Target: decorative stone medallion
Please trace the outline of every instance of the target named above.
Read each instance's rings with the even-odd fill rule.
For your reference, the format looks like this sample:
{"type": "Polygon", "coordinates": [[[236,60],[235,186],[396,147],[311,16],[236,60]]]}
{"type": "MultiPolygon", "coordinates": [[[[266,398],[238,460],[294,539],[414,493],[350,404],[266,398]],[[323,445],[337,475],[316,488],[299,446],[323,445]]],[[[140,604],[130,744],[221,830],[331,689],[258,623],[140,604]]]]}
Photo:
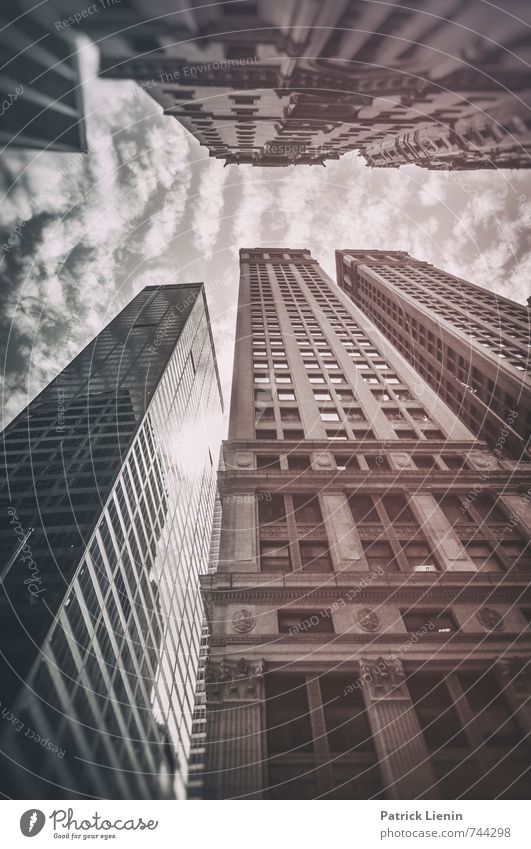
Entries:
{"type": "Polygon", "coordinates": [[[489,630],[496,631],[502,631],[505,626],[503,618],[499,612],[489,607],[482,607],[477,614],[477,618],[482,626],[489,630]]]}
{"type": "Polygon", "coordinates": [[[376,612],[368,608],[361,608],[355,613],[354,618],[357,625],[363,630],[367,632],[374,632],[378,630],[380,626],[380,620],[376,612]]]}
{"type": "Polygon", "coordinates": [[[401,467],[407,467],[410,463],[410,455],[403,453],[405,454],[394,454],[393,456],[397,464],[401,467]]]}
{"type": "Polygon", "coordinates": [[[252,463],[252,459],[253,459],[251,454],[243,453],[239,453],[236,458],[237,465],[241,467],[250,467],[252,463]]]}
{"type": "Polygon", "coordinates": [[[232,619],[232,626],[235,631],[239,633],[247,633],[253,630],[256,624],[256,619],[254,613],[248,609],[244,608],[235,612],[232,619]]]}

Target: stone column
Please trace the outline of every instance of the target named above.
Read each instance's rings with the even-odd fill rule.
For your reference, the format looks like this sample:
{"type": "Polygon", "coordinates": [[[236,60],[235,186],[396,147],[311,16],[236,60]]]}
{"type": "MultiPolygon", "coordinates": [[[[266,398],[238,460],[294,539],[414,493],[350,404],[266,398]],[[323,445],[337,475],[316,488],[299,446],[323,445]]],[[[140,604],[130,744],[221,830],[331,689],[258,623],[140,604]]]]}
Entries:
{"type": "Polygon", "coordinates": [[[466,550],[434,497],[430,494],[416,495],[410,497],[409,503],[431,548],[436,554],[441,562],[443,569],[447,571],[478,571],[475,565],[469,558],[466,550]]]}
{"type": "Polygon", "coordinates": [[[361,572],[366,573],[369,569],[358,533],[345,495],[324,493],[320,496],[323,509],[323,517],[327,534],[335,572],[361,572]]]}
{"type": "Polygon", "coordinates": [[[410,698],[401,661],[381,657],[375,660],[361,660],[361,677],[363,684],[363,691],[383,779],[390,797],[396,799],[439,798],[435,788],[436,780],[431,765],[429,753],[410,698]]]}
{"type": "Polygon", "coordinates": [[[209,663],[207,674],[207,744],[205,787],[205,799],[261,799],[267,782],[266,769],[265,723],[265,701],[263,675],[263,661],[250,661],[243,658],[237,661],[226,659],[209,663]]]}

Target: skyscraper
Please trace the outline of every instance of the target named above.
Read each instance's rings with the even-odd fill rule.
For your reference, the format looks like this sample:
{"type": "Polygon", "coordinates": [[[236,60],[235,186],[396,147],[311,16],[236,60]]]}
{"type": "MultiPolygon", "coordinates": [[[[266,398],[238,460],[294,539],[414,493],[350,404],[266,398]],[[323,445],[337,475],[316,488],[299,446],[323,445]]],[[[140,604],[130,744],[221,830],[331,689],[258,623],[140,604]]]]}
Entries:
{"type": "Polygon", "coordinates": [[[496,452],[517,458],[527,451],[531,428],[531,386],[529,374],[529,359],[531,348],[531,321],[529,309],[498,294],[466,281],[400,251],[360,251],[342,250],[336,252],[337,277],[340,286],[474,433],[486,440],[496,452]]]}
{"type": "MultiPolygon", "coordinates": [[[[260,0],[250,3],[237,0],[207,5],[201,0],[190,0],[186,9],[177,4],[137,0],[127,3],[110,2],[96,14],[80,16],[80,24],[101,49],[103,76],[136,79],[169,115],[175,116],[211,153],[227,163],[278,166],[293,164],[320,164],[357,150],[372,167],[395,167],[409,163],[433,169],[528,168],[531,145],[529,106],[531,90],[529,45],[522,33],[529,24],[529,10],[523,0],[507,0],[502,9],[476,0],[423,0],[414,4],[363,2],[359,0],[260,0]]],[[[77,9],[72,0],[54,0],[67,17],[77,9]]],[[[85,0],[76,0],[80,12],[85,0]]]]}
{"type": "Polygon", "coordinates": [[[203,284],[146,286],[2,433],[3,496],[0,625],[3,718],[0,727],[2,792],[16,798],[170,798],[184,795],[195,685],[203,613],[198,586],[199,575],[207,569],[219,439],[221,397],[203,284]]]}
{"type": "Polygon", "coordinates": [[[208,798],[388,798],[527,797],[530,783],[525,778],[529,755],[524,739],[531,717],[526,701],[531,691],[529,667],[531,602],[529,589],[531,520],[530,465],[497,458],[471,433],[405,359],[321,269],[307,250],[257,248],[240,251],[241,273],[229,434],[223,448],[225,470],[218,480],[223,509],[218,573],[201,578],[212,633],[210,663],[207,676],[207,757],[204,794],[208,798]]]}
{"type": "Polygon", "coordinates": [[[12,146],[64,152],[81,152],[86,150],[85,125],[80,66],[79,43],[73,36],[73,29],[62,25],[51,2],[35,3],[30,0],[12,0],[2,8],[2,26],[0,32],[0,63],[3,71],[0,77],[0,154],[12,146]]]}

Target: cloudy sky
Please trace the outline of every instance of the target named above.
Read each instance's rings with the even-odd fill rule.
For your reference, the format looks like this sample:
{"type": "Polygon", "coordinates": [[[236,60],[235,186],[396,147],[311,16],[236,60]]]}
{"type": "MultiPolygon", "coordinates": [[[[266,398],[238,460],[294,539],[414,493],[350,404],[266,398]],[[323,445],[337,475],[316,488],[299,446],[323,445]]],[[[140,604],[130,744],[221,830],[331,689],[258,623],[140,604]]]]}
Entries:
{"type": "Polygon", "coordinates": [[[134,83],[91,79],[94,56],[88,47],[86,94],[89,155],[28,152],[11,153],[0,160],[0,247],[10,238],[16,243],[0,254],[2,342],[2,411],[5,425],[146,283],[205,281],[226,399],[228,395],[237,292],[239,247],[270,246],[309,247],[326,270],[334,275],[334,248],[398,248],[523,303],[531,292],[531,237],[531,173],[522,171],[432,173],[412,166],[395,170],[370,170],[353,154],[324,168],[303,166],[280,169],[227,166],[209,155],[173,118],[163,116],[159,106],[134,83]]]}

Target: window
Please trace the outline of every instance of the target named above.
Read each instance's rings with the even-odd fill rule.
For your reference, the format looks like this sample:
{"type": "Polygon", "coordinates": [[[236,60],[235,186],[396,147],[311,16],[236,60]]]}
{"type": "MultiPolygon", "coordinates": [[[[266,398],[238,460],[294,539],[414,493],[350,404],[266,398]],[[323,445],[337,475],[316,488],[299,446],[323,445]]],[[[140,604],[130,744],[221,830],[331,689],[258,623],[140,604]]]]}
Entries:
{"type": "Polygon", "coordinates": [[[436,496],[439,504],[450,524],[454,525],[457,523],[469,522],[472,520],[470,515],[464,507],[459,497],[455,495],[441,495],[436,496]]]}
{"type": "Polygon", "coordinates": [[[293,502],[295,519],[299,523],[317,525],[323,522],[318,496],[300,495],[293,495],[293,502]]]}
{"type": "Polygon", "coordinates": [[[315,610],[278,610],[278,617],[279,633],[289,633],[293,635],[299,634],[316,633],[334,633],[331,611],[315,610]]]}
{"type": "Polygon", "coordinates": [[[370,470],[384,470],[389,469],[389,464],[387,459],[381,455],[372,456],[370,455],[365,455],[365,460],[370,470]]]}
{"type": "Polygon", "coordinates": [[[287,541],[277,542],[260,542],[261,571],[266,572],[287,572],[291,571],[291,561],[289,551],[289,545],[287,541]]]}
{"type": "Polygon", "coordinates": [[[380,518],[375,508],[372,496],[355,493],[349,496],[348,501],[353,519],[356,524],[370,522],[375,523],[380,522],[380,518]]]}
{"type": "Polygon", "coordinates": [[[383,495],[381,500],[390,520],[393,521],[408,523],[414,522],[413,516],[408,506],[406,497],[398,493],[391,494],[383,495]]]}
{"type": "Polygon", "coordinates": [[[341,429],[336,430],[332,430],[326,429],[326,435],[328,439],[338,441],[347,441],[347,435],[345,431],[341,429]]]}
{"type": "Polygon", "coordinates": [[[314,397],[316,401],[327,401],[332,400],[330,392],[327,390],[314,390],[314,397]]]}
{"type": "Polygon", "coordinates": [[[430,470],[434,468],[435,464],[435,459],[433,455],[414,454],[412,458],[416,467],[422,470],[430,470]]]}
{"type": "Polygon", "coordinates": [[[320,416],[321,420],[327,422],[340,421],[340,418],[337,412],[332,410],[326,410],[320,412],[320,416]]]}
{"type": "Polygon", "coordinates": [[[310,459],[309,455],[292,454],[288,456],[288,466],[290,470],[299,471],[307,471],[310,467],[310,459]]]}
{"type": "Polygon", "coordinates": [[[531,571],[531,543],[526,543],[523,541],[511,541],[505,540],[500,543],[500,547],[504,554],[511,562],[512,569],[531,571]]]}
{"type": "Polygon", "coordinates": [[[292,429],[288,430],[284,430],[284,438],[297,441],[301,441],[304,440],[304,430],[299,430],[292,429]]]}
{"type": "Polygon", "coordinates": [[[408,675],[408,687],[417,717],[428,748],[433,751],[444,747],[457,748],[465,748],[469,745],[463,732],[460,720],[446,685],[444,675],[437,673],[418,672],[408,675]]]}
{"type": "Polygon", "coordinates": [[[362,544],[370,572],[378,568],[386,572],[396,572],[400,570],[395,559],[393,551],[390,543],[380,540],[376,541],[368,540],[362,540],[362,544]]]}
{"type": "Polygon", "coordinates": [[[278,455],[257,455],[256,460],[256,464],[258,469],[280,470],[280,460],[278,455]]]}
{"type": "Polygon", "coordinates": [[[460,470],[467,467],[467,465],[465,457],[461,455],[450,455],[444,456],[442,458],[448,467],[453,470],[460,470]]]}
{"type": "Polygon", "coordinates": [[[275,418],[274,411],[274,407],[255,407],[255,418],[257,423],[262,422],[274,422],[275,418]]]}
{"type": "Polygon", "coordinates": [[[329,748],[332,753],[344,752],[354,756],[358,753],[372,752],[374,748],[370,727],[368,722],[361,688],[352,688],[352,676],[336,675],[326,675],[319,678],[329,748]]]}
{"type": "Polygon", "coordinates": [[[289,422],[300,422],[300,415],[298,409],[294,408],[281,408],[280,410],[281,420],[289,422]]]}
{"type": "Polygon", "coordinates": [[[337,396],[341,402],[345,404],[351,404],[354,400],[354,396],[352,392],[348,390],[336,390],[337,396]]]}
{"type": "Polygon", "coordinates": [[[336,455],[335,458],[337,469],[341,471],[350,470],[359,470],[359,463],[356,456],[344,455],[336,455]]]}
{"type": "Polygon", "coordinates": [[[266,440],[268,439],[273,440],[277,440],[277,433],[275,429],[270,429],[260,428],[257,432],[257,438],[266,440]]]}
{"type": "Polygon", "coordinates": [[[479,729],[487,746],[515,746],[523,740],[523,736],[508,704],[504,695],[500,690],[494,675],[490,672],[460,672],[457,676],[475,718],[476,725],[479,729]]]}
{"type": "Polygon", "coordinates": [[[446,635],[454,633],[458,630],[456,623],[452,615],[446,611],[434,610],[420,610],[412,609],[408,611],[402,611],[401,614],[406,628],[410,633],[414,633],[420,630],[425,629],[427,633],[446,635]]]}
{"type": "Polygon", "coordinates": [[[295,400],[295,393],[291,391],[283,390],[279,390],[278,393],[278,397],[279,401],[286,401],[295,400]]]}
{"type": "Polygon", "coordinates": [[[291,755],[314,750],[305,677],[301,675],[279,675],[270,673],[265,676],[266,696],[267,747],[270,754],[288,753],[291,755]]]}
{"type": "Polygon", "coordinates": [[[500,559],[493,551],[488,542],[484,541],[472,540],[474,541],[466,541],[464,544],[468,555],[475,565],[478,570],[485,571],[504,571],[500,559]]]}
{"type": "Polygon", "coordinates": [[[433,555],[425,542],[421,541],[409,541],[402,543],[402,550],[408,561],[408,565],[413,569],[417,571],[435,571],[437,567],[433,555]]]}
{"type": "Polygon", "coordinates": [[[332,571],[332,564],[327,543],[323,542],[319,542],[301,541],[299,544],[302,567],[304,571],[311,572],[327,572],[332,571]]]}

